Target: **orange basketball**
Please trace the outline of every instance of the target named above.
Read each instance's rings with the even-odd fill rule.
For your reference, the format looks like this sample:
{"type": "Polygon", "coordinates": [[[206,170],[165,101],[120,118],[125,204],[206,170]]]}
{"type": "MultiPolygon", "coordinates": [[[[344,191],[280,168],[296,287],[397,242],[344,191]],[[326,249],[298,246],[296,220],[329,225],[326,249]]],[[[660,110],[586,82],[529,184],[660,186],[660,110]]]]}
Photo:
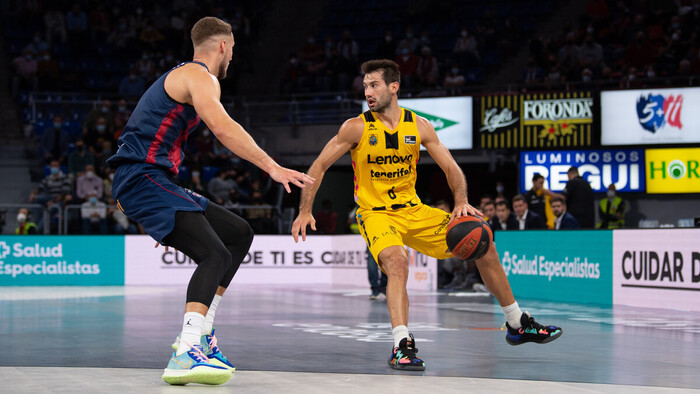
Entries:
{"type": "Polygon", "coordinates": [[[469,261],[478,259],[484,256],[488,250],[493,240],[493,235],[488,223],[478,216],[467,215],[455,220],[451,222],[447,229],[446,240],[449,249],[455,257],[469,261]]]}

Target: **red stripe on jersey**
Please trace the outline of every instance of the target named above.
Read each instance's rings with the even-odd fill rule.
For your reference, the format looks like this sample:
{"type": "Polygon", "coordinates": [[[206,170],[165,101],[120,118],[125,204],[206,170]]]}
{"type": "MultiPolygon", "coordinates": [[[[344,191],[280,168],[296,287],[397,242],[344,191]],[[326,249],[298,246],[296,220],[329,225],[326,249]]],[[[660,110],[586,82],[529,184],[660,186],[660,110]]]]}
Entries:
{"type": "Polygon", "coordinates": [[[149,148],[146,160],[146,163],[155,164],[157,151],[159,147],[163,142],[165,135],[174,122],[175,118],[184,110],[183,106],[178,104],[177,106],[169,111],[163,119],[154,139],[149,148]]]}
{"type": "Polygon", "coordinates": [[[182,160],[181,153],[181,149],[182,143],[186,140],[188,136],[190,131],[199,123],[200,118],[197,115],[195,118],[189,121],[185,130],[183,131],[175,142],[168,156],[173,166],[169,169],[176,175],[177,175],[179,171],[179,166],[182,160]]]}

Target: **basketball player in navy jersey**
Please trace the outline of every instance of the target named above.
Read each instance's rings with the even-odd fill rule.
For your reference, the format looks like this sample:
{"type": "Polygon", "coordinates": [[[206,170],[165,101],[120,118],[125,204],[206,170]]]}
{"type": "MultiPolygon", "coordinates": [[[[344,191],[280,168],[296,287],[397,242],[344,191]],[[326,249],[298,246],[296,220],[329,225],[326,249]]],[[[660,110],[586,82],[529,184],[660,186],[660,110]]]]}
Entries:
{"type": "Polygon", "coordinates": [[[177,174],[183,157],[183,148],[188,136],[202,120],[223,145],[242,158],[261,168],[290,192],[290,183],[301,188],[314,182],[308,175],[280,166],[267,155],[244,129],[228,115],[220,102],[221,89],[218,80],[224,78],[233,53],[234,39],[230,25],[218,18],[204,17],[194,25],[191,32],[194,49],[193,61],[180,64],[160,77],[142,96],[127,123],[118,141],[118,151],[106,162],[114,169],[113,196],[119,209],[142,226],[160,244],[173,247],[189,256],[198,264],[188,285],[182,330],[169,363],[164,371],[163,380],[170,384],[200,383],[205,384],[221,384],[227,382],[235,368],[217,348],[213,328],[213,322],[217,306],[252,243],[253,231],[246,221],[194,192],[175,185],[171,177],[177,174]]]}

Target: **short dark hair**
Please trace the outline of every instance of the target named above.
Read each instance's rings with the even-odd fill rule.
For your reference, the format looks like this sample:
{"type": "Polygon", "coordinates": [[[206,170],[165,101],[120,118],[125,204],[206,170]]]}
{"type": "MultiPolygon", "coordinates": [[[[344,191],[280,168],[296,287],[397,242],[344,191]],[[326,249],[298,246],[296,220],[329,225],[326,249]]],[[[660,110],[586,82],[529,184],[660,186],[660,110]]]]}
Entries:
{"type": "Polygon", "coordinates": [[[510,209],[510,207],[507,201],[503,200],[497,202],[494,204],[498,207],[499,206],[503,206],[508,209],[510,209]]]}
{"type": "Polygon", "coordinates": [[[216,17],[204,17],[195,23],[191,30],[191,38],[194,46],[197,47],[211,37],[219,35],[228,35],[232,33],[232,29],[230,24],[216,17]]]}
{"type": "Polygon", "coordinates": [[[486,201],[481,208],[485,208],[483,207],[490,205],[495,205],[493,206],[497,205],[493,202],[495,201],[490,200],[488,201],[486,201]]]}
{"type": "Polygon", "coordinates": [[[364,74],[372,73],[376,71],[382,71],[383,79],[387,85],[394,82],[400,83],[401,73],[400,75],[399,67],[397,63],[391,60],[385,59],[379,59],[377,60],[370,60],[363,63],[362,62],[361,69],[364,74]]]}
{"type": "Polygon", "coordinates": [[[517,194],[512,198],[512,202],[513,204],[517,201],[522,201],[526,203],[527,205],[527,202],[523,195],[521,194],[517,194]]]}
{"type": "Polygon", "coordinates": [[[535,173],[532,179],[533,183],[538,180],[540,179],[544,179],[544,177],[539,173],[535,173]]]}
{"type": "Polygon", "coordinates": [[[563,204],[564,205],[566,205],[566,203],[564,199],[560,197],[555,197],[551,200],[550,204],[552,203],[559,202],[563,204]]]}
{"type": "Polygon", "coordinates": [[[578,174],[578,168],[574,166],[573,166],[569,168],[567,172],[569,174],[578,174]]]}

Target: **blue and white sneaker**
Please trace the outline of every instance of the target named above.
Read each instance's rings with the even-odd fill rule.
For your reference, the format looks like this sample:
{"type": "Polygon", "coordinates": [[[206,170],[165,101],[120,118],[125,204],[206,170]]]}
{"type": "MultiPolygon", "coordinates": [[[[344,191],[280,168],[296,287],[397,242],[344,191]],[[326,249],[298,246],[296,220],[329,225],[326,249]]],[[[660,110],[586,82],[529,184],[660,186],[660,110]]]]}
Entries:
{"type": "MultiPolygon", "coordinates": [[[[211,364],[226,368],[232,371],[235,371],[235,366],[229,361],[227,359],[218,348],[217,344],[217,340],[214,334],[216,329],[212,329],[210,333],[206,335],[201,335],[200,344],[203,349],[204,355],[209,358],[211,364]]],[[[180,340],[179,335],[171,347],[175,350],[177,350],[180,340]]]]}
{"type": "Polygon", "coordinates": [[[228,382],[233,372],[227,368],[211,364],[209,359],[205,356],[201,345],[192,345],[190,350],[178,356],[174,352],[161,378],[167,383],[173,385],[184,385],[188,383],[195,383],[211,385],[218,385],[228,382]]]}

